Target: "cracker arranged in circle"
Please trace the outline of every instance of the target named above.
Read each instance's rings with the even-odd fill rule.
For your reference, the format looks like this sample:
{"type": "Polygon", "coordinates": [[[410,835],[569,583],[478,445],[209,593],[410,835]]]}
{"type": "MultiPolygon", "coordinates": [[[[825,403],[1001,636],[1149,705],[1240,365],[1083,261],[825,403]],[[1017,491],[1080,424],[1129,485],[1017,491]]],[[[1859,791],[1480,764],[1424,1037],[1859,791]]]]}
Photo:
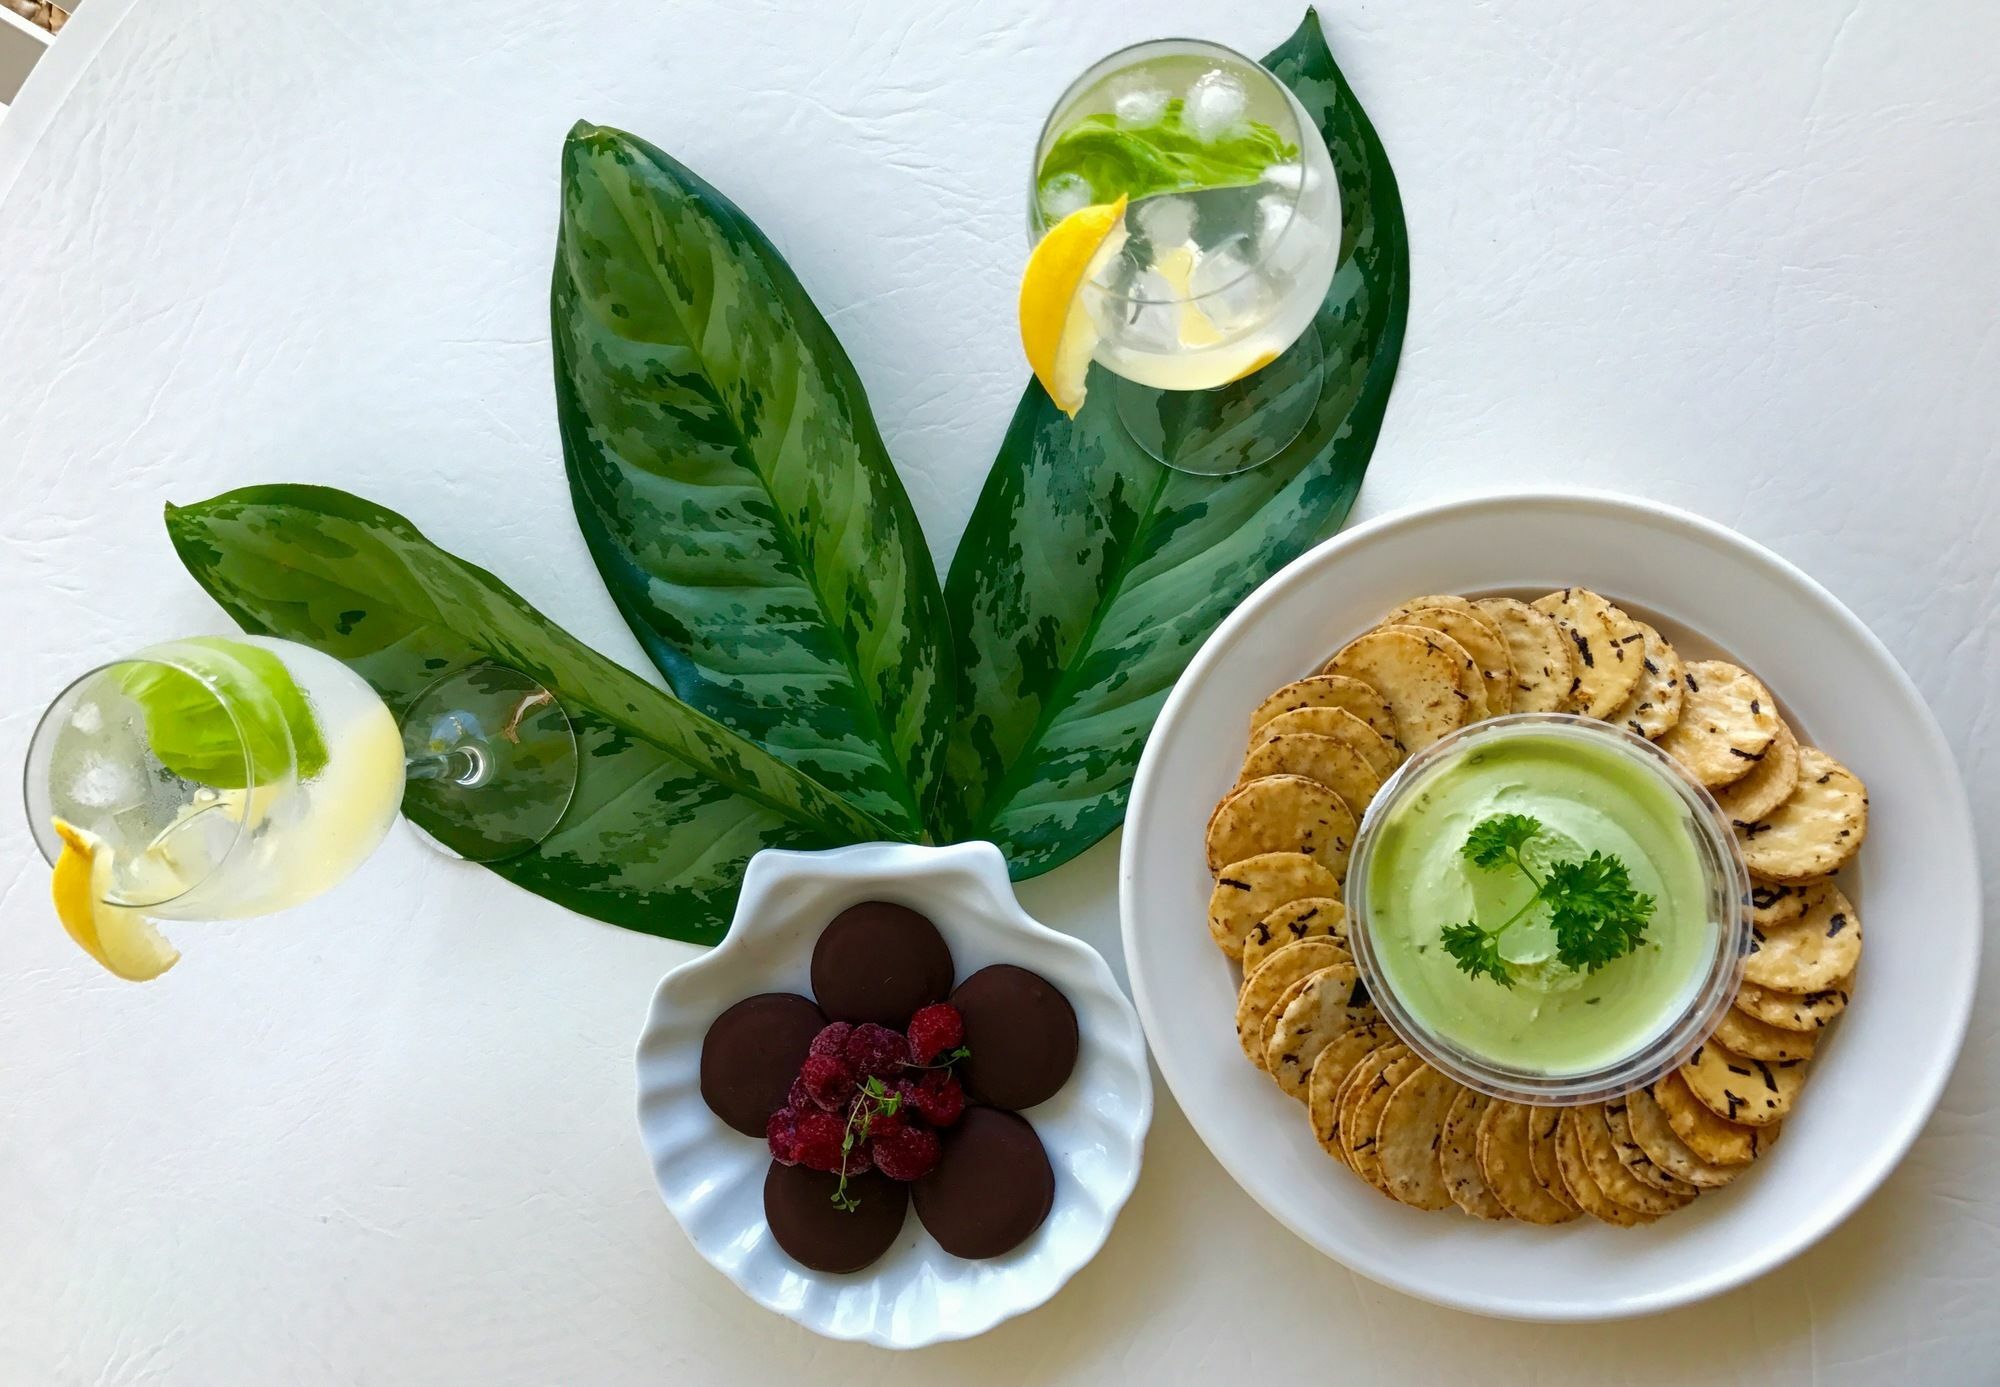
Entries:
{"type": "Polygon", "coordinates": [[[1260,1068],[1264,1066],[1263,1024],[1289,990],[1321,969],[1352,963],[1345,947],[1327,940],[1307,940],[1288,945],[1270,955],[1256,971],[1248,975],[1239,990],[1235,1020],[1239,1041],[1247,1057],[1260,1068]]]}
{"type": "Polygon", "coordinates": [[[1308,1078],[1307,1101],[1309,1118],[1316,1140],[1327,1153],[1345,1165],[1346,1156],[1340,1141],[1338,1098],[1345,1080],[1369,1054],[1394,1040],[1393,1035],[1381,1021],[1355,1028],[1335,1037],[1316,1057],[1308,1078]]]}
{"type": "Polygon", "coordinates": [[[1488,1105],[1478,1124],[1477,1155],[1480,1172],[1496,1201],[1515,1219],[1538,1225],[1557,1225],[1574,1219],[1579,1212],[1568,1203],[1554,1198],[1538,1181],[1531,1161],[1529,1120],[1532,1109],[1526,1105],[1496,1099],[1488,1105]]]}
{"type": "Polygon", "coordinates": [[[1461,595],[1451,594],[1420,595],[1403,602],[1383,616],[1379,624],[1384,626],[1402,623],[1408,614],[1428,609],[1441,609],[1469,612],[1476,610],[1475,604],[1461,595]]]}
{"type": "Polygon", "coordinates": [[[1757,767],[1776,738],[1780,722],[1770,691],[1753,674],[1730,662],[1713,660],[1688,663],[1682,676],[1685,694],[1680,720],[1659,739],[1658,745],[1699,783],[1712,789],[1739,781],[1757,767]]]}
{"type": "Polygon", "coordinates": [[[1315,858],[1343,882],[1358,825],[1355,814],[1337,792],[1317,780],[1295,775],[1270,775],[1240,782],[1218,803],[1205,831],[1208,870],[1214,875],[1228,864],[1271,852],[1298,852],[1315,858]]]}
{"type": "Polygon", "coordinates": [[[1815,887],[1805,910],[1793,919],[1754,929],[1752,953],[1744,960],[1743,978],[1758,986],[1807,995],[1834,985],[1852,974],[1861,954],[1862,934],[1859,916],[1842,892],[1829,882],[1815,887]]]}
{"type": "Polygon", "coordinates": [[[1746,1057],[1771,1061],[1811,1059],[1816,1043],[1817,1031],[1800,1031],[1773,1026],[1752,1016],[1733,1005],[1725,1009],[1713,1032],[1713,1037],[1726,1048],[1746,1057]]]}
{"type": "Polygon", "coordinates": [[[1572,691],[1578,686],[1575,657],[1569,640],[1557,619],[1514,598],[1500,597],[1475,600],[1472,607],[1495,627],[1507,646],[1514,679],[1512,710],[1521,713],[1566,711],[1570,708],[1572,691]]]}
{"type": "Polygon", "coordinates": [[[1492,624],[1468,606],[1463,609],[1434,606],[1415,608],[1393,618],[1393,624],[1407,625],[1433,630],[1447,637],[1464,649],[1471,658],[1478,673],[1486,716],[1497,716],[1513,711],[1513,674],[1511,657],[1505,641],[1492,624]]]}
{"type": "Polygon", "coordinates": [[[1379,1186],[1394,1199],[1416,1208],[1435,1211],[1451,1207],[1453,1200],[1442,1171],[1439,1153],[1447,1117],[1464,1086],[1425,1063],[1395,1087],[1384,1106],[1377,1128],[1373,1150],[1379,1169],[1379,1186]]]}
{"type": "Polygon", "coordinates": [[[1676,1197],[1683,1196],[1692,1198],[1698,1188],[1655,1163],[1632,1135],[1629,1098],[1622,1097],[1604,1102],[1603,1113],[1618,1160],[1634,1178],[1655,1189],[1676,1197]]]}
{"type": "Polygon", "coordinates": [[[1461,1210],[1475,1217],[1491,1220],[1506,1220],[1512,1217],[1487,1184],[1478,1164],[1478,1126],[1492,1100],[1488,1095],[1461,1086],[1453,1100],[1440,1135],[1438,1150],[1439,1170],[1450,1198],[1461,1210]]]}
{"type": "Polygon", "coordinates": [[[1535,1106],[1529,1109],[1529,1131],[1530,1165],[1536,1180],[1550,1197],[1571,1211],[1572,1216],[1580,1215],[1583,1211],[1570,1194],[1562,1179],[1557,1158],[1557,1141],[1563,1108],[1535,1106]]]}
{"type": "Polygon", "coordinates": [[[1355,1171],[1364,1181],[1384,1193],[1388,1193],[1382,1177],[1378,1147],[1381,1117],[1396,1087],[1427,1065],[1420,1056],[1407,1051],[1389,1063],[1371,1083],[1359,1092],[1352,1111],[1342,1115],[1344,1144],[1355,1171]]]}
{"type": "Polygon", "coordinates": [[[1340,708],[1360,719],[1379,736],[1393,744],[1397,735],[1396,721],[1389,703],[1374,687],[1358,679],[1339,675],[1318,674],[1295,681],[1280,688],[1263,701],[1250,717],[1251,737],[1273,718],[1283,713],[1309,707],[1340,708]]]}
{"type": "Polygon", "coordinates": [[[1627,698],[1606,717],[1608,721],[1649,739],[1658,739],[1678,724],[1682,716],[1684,696],[1683,683],[1685,668],[1680,656],[1655,628],[1645,622],[1637,622],[1643,636],[1640,678],[1627,698]]]}
{"type": "MultiPolygon", "coordinates": [[[[1705,1160],[1683,1141],[1668,1121],[1666,1113],[1648,1088],[1629,1093],[1623,1100],[1631,1137],[1657,1169],[1668,1173],[1685,1183],[1700,1188],[1718,1188],[1730,1182],[1748,1166],[1718,1164],[1705,1160]]],[[[1773,1138],[1779,1129],[1773,1126],[1762,1131],[1773,1138]]]]}
{"type": "MultiPolygon", "coordinates": [[[[1579,1149],[1591,1181],[1605,1196],[1621,1206],[1643,1214],[1661,1216],[1676,1211],[1692,1201],[1698,1192],[1691,1188],[1669,1191],[1636,1178],[1622,1159],[1603,1103],[1592,1103],[1570,1109],[1579,1149]]],[[[1559,1132],[1558,1158],[1561,1151],[1559,1132]]]]}
{"type": "Polygon", "coordinates": [[[1279,906],[1308,896],[1340,896],[1340,882],[1333,872],[1315,858],[1299,852],[1267,852],[1227,865],[1219,875],[1211,897],[1208,920],[1211,936],[1223,952],[1233,959],[1241,959],[1244,940],[1258,923],[1279,906]]]}
{"type": "Polygon", "coordinates": [[[1372,1140],[1372,1131],[1364,1135],[1357,1129],[1357,1110],[1364,1097],[1386,1082],[1384,1076],[1392,1067],[1407,1059],[1414,1059],[1407,1047],[1398,1041],[1392,1039],[1368,1055],[1352,1069],[1341,1087],[1336,1100],[1338,1132],[1345,1162],[1360,1173],[1354,1161],[1357,1139],[1372,1140]]]}
{"type": "Polygon", "coordinates": [[[1267,722],[1252,741],[1293,733],[1310,733],[1332,737],[1348,743],[1366,760],[1379,776],[1385,778],[1400,764],[1401,757],[1395,746],[1374,732],[1365,722],[1343,709],[1331,708],[1302,708],[1283,713],[1267,722]]]}
{"type": "Polygon", "coordinates": [[[1263,738],[1252,747],[1244,762],[1239,783],[1270,776],[1298,776],[1318,782],[1336,793],[1357,818],[1362,815],[1385,779],[1350,742],[1314,733],[1292,733],[1263,738]]]}
{"type": "Polygon", "coordinates": [[[1711,1039],[1702,1043],[1678,1072],[1692,1094],[1718,1116],[1747,1126],[1763,1126],[1782,1120],[1790,1111],[1805,1082],[1808,1067],[1804,1061],[1763,1061],[1737,1055],[1711,1039]]]}
{"type": "Polygon", "coordinates": [[[1599,595],[1585,588],[1566,588],[1537,599],[1530,606],[1556,619],[1571,642],[1577,682],[1571,702],[1575,711],[1603,719],[1623,703],[1643,673],[1643,631],[1631,617],[1599,595]]]}
{"type": "Polygon", "coordinates": [[[1393,627],[1373,630],[1351,641],[1326,662],[1320,673],[1357,679],[1376,690],[1391,706],[1398,740],[1407,752],[1414,753],[1465,723],[1468,701],[1461,695],[1462,651],[1455,657],[1435,634],[1413,628],[1393,627]]]}
{"type": "Polygon", "coordinates": [[[1797,885],[1766,881],[1753,876],[1750,901],[1752,924],[1758,928],[1767,928],[1802,914],[1810,903],[1815,882],[1797,885]]]}
{"type": "Polygon", "coordinates": [[[1839,980],[1830,987],[1806,994],[1798,994],[1769,989],[1747,981],[1740,985],[1734,1004],[1748,1015],[1773,1027],[1801,1032],[1811,1032],[1822,1028],[1844,1011],[1850,1000],[1852,977],[1839,980]]]}
{"type": "Polygon", "coordinates": [[[1265,1067],[1285,1093],[1305,1103],[1311,1066],[1323,1049],[1344,1032],[1365,1027],[1380,1020],[1353,963],[1331,965],[1312,974],[1301,989],[1283,1007],[1264,1042],[1265,1067]]]}
{"type": "Polygon", "coordinates": [[[1401,632],[1418,636],[1452,659],[1457,698],[1465,705],[1464,721],[1471,724],[1490,715],[1485,692],[1485,681],[1479,667],[1468,650],[1436,627],[1399,624],[1377,628],[1386,632],[1401,632]]]}
{"type": "Polygon", "coordinates": [[[1565,1185],[1571,1196],[1584,1211],[1600,1221],[1616,1226],[1631,1227],[1653,1222],[1659,1215],[1641,1211],[1615,1200],[1601,1187],[1593,1176],[1583,1150],[1577,1109],[1566,1109],[1561,1117],[1557,1133],[1556,1149],[1559,1167],[1565,1185]]]}
{"type": "Polygon", "coordinates": [[[1800,762],[1800,746],[1793,731],[1781,718],[1778,722],[1776,735],[1762,758],[1748,774],[1730,785],[1719,787],[1712,792],[1718,807],[1733,824],[1743,828],[1761,820],[1773,812],[1789,798],[1797,784],[1800,762]]]}
{"type": "Polygon", "coordinates": [[[1775,1140],[1780,1126],[1752,1127],[1724,1119],[1697,1098],[1678,1071],[1658,1079],[1650,1091],[1675,1134],[1700,1159],[1715,1165],[1738,1166],[1751,1162],[1775,1140]]]}
{"type": "Polygon", "coordinates": [[[1307,939],[1320,939],[1339,945],[1343,953],[1349,953],[1345,928],[1346,910],[1339,900],[1329,897],[1305,897],[1278,907],[1257,924],[1246,938],[1241,962],[1246,980],[1270,955],[1292,943],[1307,939]]]}
{"type": "Polygon", "coordinates": [[[1864,784],[1843,765],[1816,747],[1801,747],[1798,778],[1792,793],[1777,809],[1757,820],[1735,830],[1745,863],[1754,874],[1777,882],[1796,882],[1834,873],[1855,854],[1867,832],[1868,801],[1864,784]]]}

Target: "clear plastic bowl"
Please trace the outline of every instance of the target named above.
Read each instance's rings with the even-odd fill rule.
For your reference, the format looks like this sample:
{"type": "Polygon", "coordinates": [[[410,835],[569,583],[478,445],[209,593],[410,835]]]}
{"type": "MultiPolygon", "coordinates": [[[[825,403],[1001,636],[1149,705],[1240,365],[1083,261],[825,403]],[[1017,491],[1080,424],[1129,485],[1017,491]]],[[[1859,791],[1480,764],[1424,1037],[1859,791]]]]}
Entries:
{"type": "Polygon", "coordinates": [[[1516,714],[1485,720],[1446,736],[1407,760],[1380,789],[1363,819],[1351,857],[1346,890],[1350,944],[1374,1002],[1400,1039],[1432,1066],[1472,1088],[1495,1097],[1546,1106],[1582,1104],[1624,1094],[1656,1080],[1681,1065],[1712,1030],[1738,987],[1743,959],[1750,949],[1749,880],[1727,821],[1707,791],[1685,776],[1671,759],[1646,740],[1612,724],[1566,714],[1516,714]],[[1583,739],[1631,759],[1673,792],[1687,810],[1687,824],[1701,862],[1710,919],[1717,923],[1709,966],[1681,1009],[1633,1050],[1608,1063],[1580,1071],[1547,1072],[1514,1067],[1470,1051],[1422,1023],[1397,996],[1373,948],[1369,927],[1368,884],[1380,827],[1400,803],[1426,783],[1432,773],[1478,747],[1503,738],[1552,734],[1583,739]]]}

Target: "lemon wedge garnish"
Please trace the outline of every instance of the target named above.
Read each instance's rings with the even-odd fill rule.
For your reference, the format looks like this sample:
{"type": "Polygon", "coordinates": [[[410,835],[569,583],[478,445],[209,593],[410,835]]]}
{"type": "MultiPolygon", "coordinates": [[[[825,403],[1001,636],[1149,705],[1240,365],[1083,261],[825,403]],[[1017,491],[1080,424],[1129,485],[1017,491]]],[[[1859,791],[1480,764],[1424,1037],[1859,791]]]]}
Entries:
{"type": "Polygon", "coordinates": [[[57,913],[67,932],[91,957],[116,976],[130,981],[145,981],[157,977],[178,961],[180,954],[145,916],[135,909],[107,902],[114,864],[113,852],[96,836],[57,817],[53,825],[64,846],[53,872],[52,893],[57,913]]]}
{"type": "Polygon", "coordinates": [[[1103,264],[1122,249],[1126,234],[1123,217],[1128,200],[1122,195],[1112,203],[1087,206],[1069,214],[1051,228],[1032,251],[1022,281],[1019,300],[1020,334],[1031,368],[1055,404],[1073,418],[1084,403],[1087,369],[1100,334],[1095,320],[1082,301],[1082,289],[1103,264]]]}

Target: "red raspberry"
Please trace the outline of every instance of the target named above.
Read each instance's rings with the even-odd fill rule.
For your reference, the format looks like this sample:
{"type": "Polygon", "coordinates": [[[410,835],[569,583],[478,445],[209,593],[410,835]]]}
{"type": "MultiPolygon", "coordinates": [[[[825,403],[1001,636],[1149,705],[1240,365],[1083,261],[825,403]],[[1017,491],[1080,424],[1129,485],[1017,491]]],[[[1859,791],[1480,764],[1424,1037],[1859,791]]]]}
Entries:
{"type": "Polygon", "coordinates": [[[830,1113],[814,1111],[799,1115],[796,1120],[796,1162],[810,1169],[826,1172],[836,1172],[841,1168],[843,1155],[842,1145],[846,1130],[845,1119],[830,1113]]]}
{"type": "Polygon", "coordinates": [[[937,1003],[920,1008],[912,1017],[907,1028],[908,1043],[912,1059],[919,1065],[930,1065],[937,1057],[956,1049],[963,1042],[964,1028],[962,1016],[956,1008],[948,1003],[937,1003]]]}
{"type": "Polygon", "coordinates": [[[766,1127],[767,1141],[772,1157],[781,1164],[789,1166],[799,1164],[799,1136],[797,1126],[798,1114],[790,1109],[779,1109],[771,1114],[766,1127]]]}
{"type": "Polygon", "coordinates": [[[888,1131],[878,1131],[873,1134],[872,1145],[875,1168],[887,1177],[900,1181],[913,1181],[926,1174],[937,1165],[941,1151],[940,1142],[935,1132],[926,1127],[914,1124],[905,1124],[888,1131]]]}
{"type": "Polygon", "coordinates": [[[803,1112],[811,1109],[815,1106],[806,1088],[803,1076],[799,1075],[794,1078],[788,1091],[787,1100],[787,1107],[795,1113],[803,1112]]]}
{"type": "Polygon", "coordinates": [[[835,1022],[829,1024],[818,1033],[810,1044],[809,1051],[810,1055],[826,1055],[841,1057],[853,1028],[849,1023],[835,1022]]]}
{"type": "Polygon", "coordinates": [[[908,1046],[903,1036],[889,1028],[873,1023],[863,1023],[853,1028],[845,1046],[845,1057],[849,1066],[857,1075],[873,1077],[890,1077],[903,1067],[908,1057],[908,1046]]]}
{"type": "Polygon", "coordinates": [[[857,1086],[854,1074],[843,1060],[831,1056],[809,1054],[800,1071],[799,1080],[806,1094],[817,1107],[828,1112],[843,1112],[856,1093],[857,1086]]]}
{"type": "Polygon", "coordinates": [[[854,1146],[846,1154],[846,1163],[844,1174],[851,1177],[867,1173],[874,1168],[871,1142],[866,1140],[857,1140],[854,1146]]]}
{"type": "Polygon", "coordinates": [[[930,1070],[917,1079],[904,1079],[897,1088],[908,1108],[925,1121],[936,1127],[949,1127],[959,1120],[966,1105],[964,1090],[958,1078],[948,1070],[930,1070]]]}

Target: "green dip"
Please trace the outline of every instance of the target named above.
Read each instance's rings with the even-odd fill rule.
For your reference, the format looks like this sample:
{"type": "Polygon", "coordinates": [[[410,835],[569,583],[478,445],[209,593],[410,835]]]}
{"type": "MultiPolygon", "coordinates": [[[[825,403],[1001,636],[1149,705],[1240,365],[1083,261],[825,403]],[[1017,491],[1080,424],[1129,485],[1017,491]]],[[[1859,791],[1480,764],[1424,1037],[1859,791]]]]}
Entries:
{"type": "Polygon", "coordinates": [[[1719,930],[1708,911],[1705,877],[1688,809],[1657,772],[1594,736],[1532,728],[1487,739],[1422,769],[1381,822],[1367,870],[1367,930],[1384,980],[1418,1023],[1442,1039],[1500,1066],[1550,1075],[1574,1074],[1610,1064],[1638,1050],[1678,1018],[1709,969],[1719,930]],[[1530,865],[1584,857],[1595,848],[1624,861],[1635,889],[1653,896],[1655,908],[1639,948],[1589,973],[1558,964],[1543,906],[1500,936],[1500,952],[1513,967],[1513,987],[1463,972],[1439,940],[1444,927],[1470,919],[1486,929],[1503,923],[1536,893],[1518,870],[1480,868],[1460,852],[1474,824],[1503,812],[1532,815],[1544,826],[1523,852],[1530,865]]]}

